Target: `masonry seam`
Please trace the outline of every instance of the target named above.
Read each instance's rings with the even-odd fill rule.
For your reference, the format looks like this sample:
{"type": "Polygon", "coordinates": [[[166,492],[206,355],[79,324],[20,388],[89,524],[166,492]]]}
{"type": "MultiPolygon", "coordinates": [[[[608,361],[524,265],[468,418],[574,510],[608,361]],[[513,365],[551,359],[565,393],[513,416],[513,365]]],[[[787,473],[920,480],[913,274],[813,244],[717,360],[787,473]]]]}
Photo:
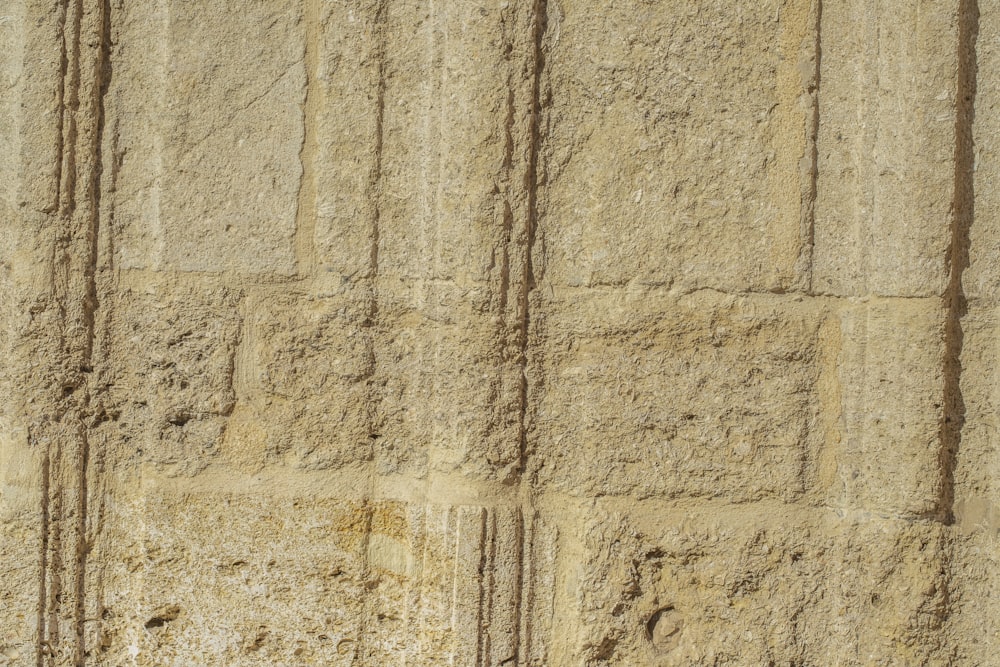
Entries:
{"type": "Polygon", "coordinates": [[[943,375],[943,411],[940,433],[940,462],[941,477],[938,518],[947,525],[954,522],[955,472],[965,418],[965,407],[961,386],[963,338],[962,318],[967,314],[968,305],[962,282],[964,270],[969,266],[970,232],[973,221],[975,201],[974,145],[973,128],[977,82],[976,46],[979,29],[979,0],[960,0],[958,20],[958,66],[956,99],[954,197],[951,209],[951,238],[946,257],[949,279],[944,296],[945,316],[943,375]]]}

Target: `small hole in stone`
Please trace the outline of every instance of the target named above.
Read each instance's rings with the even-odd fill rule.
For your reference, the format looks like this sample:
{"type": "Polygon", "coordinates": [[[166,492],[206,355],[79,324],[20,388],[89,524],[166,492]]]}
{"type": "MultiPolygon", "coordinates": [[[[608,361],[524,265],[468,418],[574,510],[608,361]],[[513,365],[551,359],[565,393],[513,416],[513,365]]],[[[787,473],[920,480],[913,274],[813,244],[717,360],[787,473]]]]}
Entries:
{"type": "Polygon", "coordinates": [[[652,614],[646,624],[646,637],[656,651],[662,653],[672,650],[677,645],[683,625],[682,617],[673,606],[666,606],[652,614]]]}
{"type": "Polygon", "coordinates": [[[176,605],[166,605],[156,610],[149,620],[145,624],[145,629],[150,629],[161,628],[168,622],[175,620],[180,615],[180,607],[176,605]]]}
{"type": "Polygon", "coordinates": [[[191,416],[187,414],[182,412],[178,412],[173,414],[168,417],[167,421],[171,424],[177,426],[183,426],[187,424],[190,420],[191,416]]]}

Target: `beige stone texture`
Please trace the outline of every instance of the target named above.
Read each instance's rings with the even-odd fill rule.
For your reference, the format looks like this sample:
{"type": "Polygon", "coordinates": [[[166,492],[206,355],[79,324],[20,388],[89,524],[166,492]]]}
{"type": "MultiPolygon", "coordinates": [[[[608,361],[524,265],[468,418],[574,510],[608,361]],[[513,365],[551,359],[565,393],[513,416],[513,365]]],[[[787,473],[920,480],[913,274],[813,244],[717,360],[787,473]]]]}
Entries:
{"type": "Polygon", "coordinates": [[[1000,184],[1000,5],[979,0],[2,0],[0,20],[0,667],[281,667],[984,666],[1000,664],[1000,184]]]}

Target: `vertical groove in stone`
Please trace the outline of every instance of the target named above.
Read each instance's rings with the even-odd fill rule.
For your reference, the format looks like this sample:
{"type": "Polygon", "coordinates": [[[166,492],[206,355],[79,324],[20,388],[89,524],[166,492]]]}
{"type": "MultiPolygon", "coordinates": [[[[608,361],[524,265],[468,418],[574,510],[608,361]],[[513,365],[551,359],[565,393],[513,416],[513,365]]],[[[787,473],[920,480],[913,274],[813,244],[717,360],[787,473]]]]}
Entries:
{"type": "Polygon", "coordinates": [[[489,577],[489,615],[481,633],[486,639],[484,658],[491,667],[516,663],[524,643],[521,636],[521,626],[523,595],[522,567],[524,562],[524,517],[518,508],[498,507],[491,512],[491,527],[489,577]]]}
{"type": "Polygon", "coordinates": [[[377,6],[374,19],[374,36],[375,56],[377,60],[377,82],[375,114],[375,149],[373,171],[369,184],[369,193],[373,206],[371,225],[370,271],[374,292],[379,270],[379,253],[381,213],[381,189],[386,76],[386,40],[387,0],[381,0],[377,6]]]}
{"type": "Polygon", "coordinates": [[[477,634],[477,665],[488,664],[491,651],[491,638],[489,630],[493,619],[495,608],[493,603],[497,582],[496,562],[497,556],[497,514],[495,510],[487,513],[484,525],[484,534],[482,540],[480,588],[480,622],[477,634]]]}
{"type": "Polygon", "coordinates": [[[49,383],[51,418],[36,427],[35,437],[47,450],[43,470],[43,582],[39,600],[40,620],[37,663],[54,667],[84,664],[85,599],[86,581],[89,442],[88,435],[92,398],[87,384],[93,368],[94,325],[97,300],[95,279],[100,208],[101,144],[104,129],[103,114],[109,40],[108,3],[104,0],[77,0],[67,5],[62,34],[63,61],[60,158],[56,241],[52,262],[51,307],[57,314],[55,335],[61,348],[53,369],[55,381],[49,383]]]}
{"type": "MultiPolygon", "coordinates": [[[[377,60],[374,163],[367,187],[369,199],[372,203],[368,276],[369,294],[368,325],[376,330],[380,330],[379,311],[379,262],[381,237],[382,193],[386,78],[387,59],[386,52],[388,0],[380,0],[375,11],[373,31],[374,55],[377,60]]],[[[379,407],[382,401],[382,394],[376,381],[369,382],[369,434],[375,434],[381,429],[379,425],[379,407]]],[[[370,337],[369,352],[372,362],[370,377],[374,378],[378,372],[379,357],[375,349],[375,336],[370,337]]]]}
{"type": "Polygon", "coordinates": [[[544,41],[547,24],[547,0],[535,0],[532,7],[531,78],[528,162],[525,177],[527,194],[526,244],[524,250],[525,263],[519,303],[520,343],[519,359],[520,377],[519,471],[520,475],[520,501],[515,520],[517,535],[516,544],[509,547],[517,554],[513,567],[516,577],[512,630],[515,635],[509,647],[510,656],[497,664],[530,664],[532,648],[531,644],[534,567],[532,551],[536,515],[532,505],[532,482],[526,474],[530,452],[528,447],[529,409],[530,389],[528,375],[530,348],[530,297],[537,284],[533,259],[539,221],[539,165],[542,136],[541,124],[542,80],[545,62],[544,41]]]}
{"type": "MultiPolygon", "coordinates": [[[[368,286],[368,326],[376,330],[380,327],[378,292],[382,164],[386,77],[386,28],[388,0],[378,0],[373,17],[373,54],[377,62],[375,101],[374,160],[366,187],[366,193],[371,204],[369,262],[366,281],[368,286]]],[[[377,614],[376,603],[369,601],[360,626],[360,653],[362,664],[373,654],[376,647],[368,647],[372,640],[370,635],[374,634],[373,619],[377,614]]],[[[369,508],[367,528],[365,532],[363,552],[364,571],[362,576],[369,590],[374,590],[378,584],[378,575],[373,572],[371,558],[372,509],[369,508]]],[[[382,396],[377,382],[369,381],[367,393],[368,427],[370,438],[379,431],[379,407],[382,396]]],[[[375,350],[375,336],[370,336],[367,346],[372,363],[370,379],[376,375],[379,356],[375,350]]],[[[374,473],[369,470],[369,484],[374,485],[374,473]]]]}
{"type": "Polygon", "coordinates": [[[323,103],[322,88],[319,78],[321,0],[307,0],[305,4],[305,37],[304,54],[306,77],[306,93],[303,108],[303,142],[300,153],[300,160],[302,169],[297,211],[295,240],[297,268],[296,272],[299,278],[313,277],[316,269],[316,257],[315,240],[317,195],[316,164],[318,151],[317,136],[317,123],[323,103]]]}
{"type": "Polygon", "coordinates": [[[803,247],[800,262],[806,293],[812,294],[813,272],[813,255],[815,243],[815,216],[818,181],[818,154],[820,78],[822,54],[821,44],[822,0],[815,0],[812,6],[814,38],[813,48],[814,54],[811,81],[806,90],[810,96],[810,106],[807,117],[805,154],[802,169],[807,175],[803,194],[802,221],[803,247]]]}
{"type": "Polygon", "coordinates": [[[946,316],[945,328],[944,385],[944,418],[941,425],[940,448],[942,482],[939,512],[941,520],[949,524],[954,521],[954,475],[961,444],[962,431],[965,421],[965,406],[961,388],[963,333],[962,318],[968,313],[968,305],[962,282],[963,273],[969,265],[970,249],[970,231],[975,211],[975,153],[973,129],[978,71],[976,52],[979,28],[979,0],[959,0],[958,67],[956,99],[954,200],[952,206],[951,239],[948,251],[949,280],[944,297],[946,316]]]}
{"type": "Polygon", "coordinates": [[[540,121],[541,101],[541,81],[544,64],[543,39],[546,27],[547,0],[535,0],[533,7],[532,68],[530,110],[528,161],[525,177],[527,190],[527,204],[525,266],[519,301],[520,341],[521,348],[519,361],[521,369],[520,403],[521,409],[520,444],[520,470],[524,471],[526,467],[528,389],[527,368],[530,317],[529,308],[529,297],[536,284],[534,272],[533,257],[538,221],[538,165],[541,137],[540,121]]]}
{"type": "MultiPolygon", "coordinates": [[[[49,544],[50,508],[49,509],[50,465],[49,458],[46,454],[43,458],[41,468],[41,517],[42,521],[39,559],[40,563],[39,570],[37,625],[36,666],[43,667],[47,652],[45,648],[47,639],[46,634],[47,620],[46,615],[49,560],[48,554],[49,544]]],[[[32,441],[32,445],[38,444],[32,441]]]]}
{"type": "Polygon", "coordinates": [[[66,80],[69,67],[68,52],[66,41],[66,23],[69,10],[70,0],[61,0],[60,5],[59,29],[60,43],[60,80],[61,84],[56,91],[58,101],[56,107],[59,111],[59,117],[56,148],[57,149],[54,178],[54,197],[45,211],[49,213],[59,211],[62,198],[63,164],[64,147],[66,142],[65,133],[65,102],[66,80]]]}

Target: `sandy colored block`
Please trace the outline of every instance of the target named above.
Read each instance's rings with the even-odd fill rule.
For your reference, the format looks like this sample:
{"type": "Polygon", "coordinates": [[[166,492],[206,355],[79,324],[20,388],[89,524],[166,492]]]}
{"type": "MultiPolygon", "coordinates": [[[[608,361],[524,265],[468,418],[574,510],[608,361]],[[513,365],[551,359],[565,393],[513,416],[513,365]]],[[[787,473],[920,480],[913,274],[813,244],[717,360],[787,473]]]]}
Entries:
{"type": "Polygon", "coordinates": [[[364,629],[356,655],[363,664],[376,664],[392,667],[406,663],[407,656],[414,655],[412,635],[406,631],[409,612],[415,603],[416,591],[410,584],[417,569],[422,513],[414,511],[407,503],[395,501],[373,502],[366,554],[369,579],[366,590],[364,629]]]}
{"type": "Polygon", "coordinates": [[[134,460],[152,462],[163,470],[184,475],[195,474],[216,457],[235,401],[233,377],[241,320],[238,296],[224,289],[189,287],[153,283],[144,291],[125,292],[116,308],[118,314],[115,347],[124,352],[117,360],[115,388],[121,413],[118,423],[134,460]]]}
{"type": "Polygon", "coordinates": [[[0,215],[9,216],[17,204],[21,178],[21,142],[22,122],[20,104],[24,83],[22,79],[24,71],[24,42],[26,34],[26,9],[24,0],[18,0],[7,3],[0,18],[0,155],[7,156],[0,164],[0,215]]]}
{"type": "MultiPolygon", "coordinates": [[[[290,275],[296,267],[294,234],[302,169],[299,158],[304,136],[302,106],[305,97],[304,40],[300,3],[257,0],[244,4],[220,0],[195,4],[173,0],[164,0],[152,17],[160,25],[141,25],[129,38],[143,40],[142,48],[158,51],[164,60],[149,59],[146,66],[155,70],[149,88],[159,99],[151,150],[156,152],[144,166],[155,168],[155,180],[147,190],[150,199],[140,213],[129,220],[119,252],[127,266],[206,272],[230,271],[290,275]]],[[[134,150],[149,142],[142,139],[134,150]]]]}
{"type": "Polygon", "coordinates": [[[955,541],[956,546],[953,558],[953,572],[949,582],[951,588],[958,597],[947,631],[955,638],[954,645],[957,664],[987,664],[995,658],[995,643],[998,637],[996,617],[1000,612],[1000,585],[996,573],[1000,565],[997,533],[1000,526],[1000,518],[994,508],[988,518],[981,514],[977,529],[955,541]]]}
{"type": "Polygon", "coordinates": [[[1000,538],[1000,458],[997,453],[996,435],[1000,426],[1000,384],[997,377],[1000,359],[1000,330],[997,310],[990,297],[971,301],[969,312],[962,320],[963,342],[961,360],[963,371],[959,385],[962,429],[953,471],[953,512],[956,529],[955,553],[952,563],[952,586],[958,600],[949,629],[958,640],[956,644],[962,660],[968,664],[987,663],[993,659],[994,639],[1000,632],[996,621],[1000,608],[998,593],[998,542],[1000,538]]]}
{"type": "Polygon", "coordinates": [[[412,304],[423,287],[393,281],[391,288],[379,291],[379,314],[389,328],[375,346],[377,381],[382,387],[379,406],[381,435],[375,446],[380,472],[391,473],[403,470],[459,470],[478,477],[504,480],[517,471],[521,452],[520,434],[522,369],[518,362],[517,335],[492,311],[492,293],[488,285],[440,285],[415,309],[412,304]]]}
{"type": "Polygon", "coordinates": [[[974,96],[967,90],[966,95],[974,113],[968,135],[959,138],[964,142],[960,176],[966,185],[959,193],[964,199],[961,204],[962,222],[968,226],[961,239],[968,252],[967,265],[962,265],[962,285],[965,296],[973,301],[981,300],[992,306],[1000,299],[1000,200],[1000,92],[997,88],[997,68],[1000,64],[1000,16],[993,7],[983,3],[978,20],[974,25],[978,31],[975,41],[966,48],[975,46],[970,75],[976,76],[974,96]]]}
{"type": "MultiPolygon", "coordinates": [[[[497,362],[487,374],[482,368],[495,359],[495,348],[500,338],[494,331],[471,332],[461,326],[441,326],[426,321],[413,327],[401,328],[393,342],[393,358],[382,369],[392,376],[381,403],[381,436],[378,442],[380,469],[388,474],[415,465],[418,470],[432,469],[441,471],[460,470],[477,475],[505,478],[517,467],[520,448],[516,407],[502,400],[505,393],[515,394],[516,390],[498,372],[506,369],[497,362]]],[[[518,369],[510,368],[508,376],[515,376],[518,369]]]]}
{"type": "Polygon", "coordinates": [[[805,491],[805,468],[816,432],[811,428],[818,413],[816,383],[819,370],[818,330],[821,312],[809,302],[787,302],[767,297],[730,297],[708,292],[677,299],[660,291],[586,293],[568,289],[562,299],[545,302],[546,318],[539,333],[546,346],[539,365],[530,372],[546,387],[533,418],[529,440],[540,485],[575,495],[710,496],[744,499],[774,496],[793,500],[805,491]]]}
{"type": "Polygon", "coordinates": [[[861,508],[884,516],[934,516],[940,509],[943,479],[941,464],[941,427],[944,416],[945,385],[943,375],[944,353],[944,312],[938,299],[880,301],[845,309],[841,314],[841,334],[843,345],[838,362],[842,433],[840,439],[837,478],[831,501],[848,508],[861,508]]]}
{"type": "Polygon", "coordinates": [[[521,551],[522,518],[515,508],[450,507],[430,505],[425,508],[411,508],[419,521],[410,524],[419,531],[411,543],[421,548],[412,573],[413,607],[407,609],[407,634],[417,639],[404,658],[405,664],[424,665],[451,664],[500,666],[513,655],[512,648],[518,644],[518,629],[514,623],[517,613],[518,603],[504,583],[498,583],[493,574],[505,571],[516,577],[521,551]],[[495,570],[490,567],[498,557],[502,560],[495,570]]]}
{"type": "MultiPolygon", "coordinates": [[[[21,111],[13,116],[19,124],[20,150],[17,154],[7,153],[3,162],[16,164],[21,181],[17,203],[31,211],[52,213],[58,206],[62,159],[62,104],[64,96],[62,69],[66,43],[62,28],[66,15],[66,7],[43,0],[25,0],[22,2],[6,3],[0,14],[16,24],[19,5],[23,12],[22,59],[17,98],[21,111]]],[[[16,51],[8,55],[16,58],[16,51]]]]}
{"type": "Polygon", "coordinates": [[[436,5],[412,2],[390,3],[385,21],[385,81],[382,138],[379,256],[385,274],[421,280],[455,282],[460,284],[487,283],[501,300],[519,289],[524,267],[528,159],[531,76],[532,20],[519,3],[501,4],[477,1],[436,5]]]}
{"type": "Polygon", "coordinates": [[[371,504],[365,544],[366,576],[362,634],[355,653],[367,664],[432,666],[441,664],[501,666],[520,655],[519,591],[523,531],[520,510],[512,507],[487,508],[468,505],[451,506],[379,500],[371,504]]]}
{"type": "Polygon", "coordinates": [[[124,269],[157,266],[162,262],[162,245],[166,242],[161,233],[160,208],[163,186],[164,119],[166,114],[167,60],[169,56],[168,11],[167,0],[151,0],[143,3],[126,3],[116,21],[121,36],[118,46],[119,61],[109,84],[106,99],[108,111],[114,118],[119,151],[116,157],[115,190],[110,199],[114,212],[114,234],[118,240],[113,249],[114,264],[124,269]]]}
{"type": "Polygon", "coordinates": [[[518,659],[523,639],[519,625],[524,551],[523,518],[518,508],[501,507],[488,514],[486,524],[485,539],[488,546],[485,550],[484,579],[485,596],[488,602],[483,606],[481,626],[486,631],[474,633],[479,635],[479,654],[485,663],[492,665],[510,664],[518,659]]]}
{"type": "Polygon", "coordinates": [[[838,0],[823,3],[821,32],[822,54],[820,75],[817,197],[815,215],[812,289],[815,293],[843,295],[926,296],[942,294],[948,279],[948,252],[951,236],[955,170],[957,64],[959,3],[934,1],[871,3],[860,0],[838,0]]]}
{"type": "Polygon", "coordinates": [[[375,367],[367,297],[350,289],[322,296],[264,294],[248,300],[246,321],[240,344],[237,385],[238,403],[233,419],[241,424],[227,434],[227,454],[256,469],[275,462],[315,471],[371,458],[373,438],[369,380],[375,367]],[[262,426],[266,436],[263,442],[253,436],[262,426]]]}
{"type": "Polygon", "coordinates": [[[433,23],[430,19],[430,5],[406,0],[387,4],[385,19],[383,117],[382,126],[381,195],[378,201],[380,215],[379,254],[383,275],[390,272],[415,279],[426,274],[430,264],[430,245],[433,241],[438,154],[437,149],[438,114],[424,111],[438,108],[433,99],[435,84],[432,74],[438,68],[433,23]]]}
{"type": "MultiPolygon", "coordinates": [[[[438,148],[440,156],[436,181],[435,244],[431,275],[438,279],[487,283],[496,297],[491,309],[502,316],[518,314],[516,303],[525,278],[527,208],[525,184],[530,177],[527,162],[531,139],[526,135],[531,102],[527,95],[531,87],[534,24],[522,3],[498,3],[486,0],[443,4],[439,16],[440,86],[437,92],[440,117],[438,148]]],[[[512,329],[521,323],[513,321],[507,323],[512,329]]]]}
{"type": "Polygon", "coordinates": [[[739,506],[710,505],[674,507],[609,501],[580,509],[578,526],[562,530],[559,546],[560,604],[571,632],[557,633],[555,653],[550,664],[622,664],[678,666],[700,664],[924,664],[935,655],[930,637],[942,627],[943,615],[938,611],[946,594],[942,586],[942,529],[939,525],[901,522],[854,522],[819,512],[778,504],[739,506]]]}
{"type": "Polygon", "coordinates": [[[382,402],[384,419],[382,470],[391,471],[409,459],[440,469],[461,468],[468,473],[498,479],[509,478],[520,464],[520,421],[523,408],[523,377],[519,364],[524,335],[524,298],[528,267],[531,90],[534,25],[529,8],[519,3],[455,3],[436,5],[392,2],[385,11],[384,91],[379,190],[378,275],[379,313],[389,331],[385,360],[386,391],[382,402]]]}
{"type": "Polygon", "coordinates": [[[0,418],[0,607],[5,622],[0,623],[0,665],[21,665],[33,659],[38,629],[38,583],[41,577],[42,530],[43,520],[41,497],[42,467],[40,453],[29,446],[27,429],[5,418],[0,418]]]}
{"type": "Polygon", "coordinates": [[[307,241],[315,244],[318,270],[356,279],[370,276],[377,253],[379,225],[378,192],[380,154],[385,36],[382,29],[387,3],[383,0],[352,0],[347,2],[321,3],[322,11],[318,25],[318,56],[316,85],[311,87],[308,111],[317,114],[315,147],[308,146],[302,157],[315,159],[315,238],[307,241]]]}
{"type": "Polygon", "coordinates": [[[997,376],[1000,369],[1000,324],[997,310],[976,301],[976,306],[962,319],[963,339],[961,360],[964,370],[958,388],[962,424],[960,450],[953,464],[953,509],[956,523],[968,532],[980,532],[993,538],[1000,529],[1000,459],[997,455],[994,440],[1000,426],[1000,383],[997,376]]]}
{"type": "Polygon", "coordinates": [[[141,549],[120,554],[131,572],[128,587],[104,591],[107,620],[104,624],[105,644],[101,658],[112,664],[206,665],[352,664],[359,637],[360,610],[362,605],[364,549],[368,510],[364,505],[348,501],[247,496],[219,493],[192,495],[160,492],[148,483],[136,509],[141,549]],[[206,526],[212,526],[219,539],[207,541],[196,538],[206,526]]]}
{"type": "Polygon", "coordinates": [[[525,559],[522,565],[520,619],[520,636],[518,644],[518,664],[540,667],[553,664],[552,645],[557,639],[557,632],[561,627],[561,614],[557,613],[555,602],[558,579],[556,564],[558,535],[558,528],[546,517],[547,513],[538,511],[526,519],[523,540],[525,559]]]}
{"type": "Polygon", "coordinates": [[[808,161],[815,45],[813,9],[809,1],[734,3],[713,0],[699,3],[621,3],[555,2],[548,7],[546,74],[552,100],[545,108],[549,124],[545,145],[547,177],[541,226],[548,252],[546,277],[558,285],[578,286],[640,284],[750,291],[789,288],[800,280],[795,267],[806,242],[802,226],[811,186],[811,173],[801,165],[808,161]]]}
{"type": "Polygon", "coordinates": [[[976,16],[971,16],[965,26],[978,32],[969,34],[970,75],[976,76],[969,136],[960,138],[965,142],[961,219],[968,226],[966,242],[969,262],[962,264],[961,288],[968,300],[959,323],[961,350],[957,403],[961,429],[953,466],[953,517],[959,532],[952,564],[953,586],[958,603],[948,629],[955,638],[957,660],[969,664],[988,663],[995,658],[1000,629],[1000,584],[997,542],[1000,535],[1000,464],[997,445],[1000,410],[998,374],[1000,370],[1000,329],[996,304],[1000,282],[1000,232],[996,217],[1000,209],[1000,135],[1000,113],[996,73],[1000,58],[1000,14],[989,3],[982,3],[976,16]]]}

